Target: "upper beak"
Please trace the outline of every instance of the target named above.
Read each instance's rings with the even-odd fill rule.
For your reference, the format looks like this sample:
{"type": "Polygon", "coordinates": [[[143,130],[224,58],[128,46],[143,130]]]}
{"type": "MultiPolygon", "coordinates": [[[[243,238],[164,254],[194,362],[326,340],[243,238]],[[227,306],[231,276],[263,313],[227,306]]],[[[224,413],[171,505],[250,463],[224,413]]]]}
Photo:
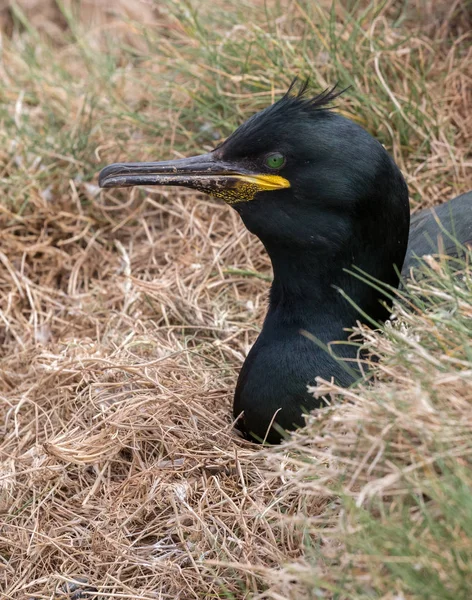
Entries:
{"type": "Polygon", "coordinates": [[[143,163],[115,163],[104,168],[99,174],[99,186],[103,188],[122,187],[145,185],[165,185],[182,186],[196,189],[217,197],[221,197],[230,204],[241,201],[251,200],[257,192],[290,187],[289,181],[280,176],[261,173],[245,168],[240,165],[218,160],[212,153],[192,157],[167,161],[143,163]]]}

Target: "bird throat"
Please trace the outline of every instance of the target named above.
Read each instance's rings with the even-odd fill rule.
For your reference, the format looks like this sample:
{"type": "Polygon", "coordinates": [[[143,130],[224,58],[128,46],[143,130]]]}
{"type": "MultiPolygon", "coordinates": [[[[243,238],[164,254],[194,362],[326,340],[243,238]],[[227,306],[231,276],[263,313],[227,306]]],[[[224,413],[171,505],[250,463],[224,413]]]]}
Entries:
{"type": "Polygon", "coordinates": [[[344,329],[353,327],[357,321],[382,321],[389,317],[389,310],[385,304],[385,297],[376,290],[374,286],[364,281],[362,271],[378,280],[393,287],[397,287],[399,279],[392,261],[384,260],[380,253],[371,255],[367,258],[361,256],[354,264],[347,255],[342,254],[334,258],[319,252],[306,252],[284,253],[268,249],[274,274],[270,295],[269,314],[277,314],[283,321],[314,332],[321,329],[324,337],[337,335],[344,339],[348,336],[344,329]],[[356,278],[356,265],[361,270],[356,278]],[[330,326],[325,325],[329,320],[330,326]]]}

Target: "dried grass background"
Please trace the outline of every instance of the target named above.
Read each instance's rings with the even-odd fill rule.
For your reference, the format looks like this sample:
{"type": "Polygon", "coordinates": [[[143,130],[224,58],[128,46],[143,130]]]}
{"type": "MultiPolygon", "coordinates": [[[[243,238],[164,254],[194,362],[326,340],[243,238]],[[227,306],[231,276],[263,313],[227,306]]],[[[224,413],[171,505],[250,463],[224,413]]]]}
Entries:
{"type": "Polygon", "coordinates": [[[271,272],[266,254],[229,208],[190,191],[138,190],[99,192],[95,175],[105,163],[123,159],[145,160],[202,151],[284,90],[294,72],[311,72],[316,87],[349,75],[356,86],[339,107],[388,145],[407,177],[414,207],[443,201],[471,187],[471,80],[470,13],[463,3],[413,2],[406,11],[396,2],[356,9],[357,23],[341,3],[336,10],[337,55],[330,42],[328,4],[320,3],[311,17],[304,5],[285,3],[265,25],[263,8],[257,1],[245,7],[246,21],[232,4],[203,3],[197,16],[186,3],[59,3],[22,1],[1,6],[3,28],[0,85],[0,229],[0,592],[5,599],[86,597],[147,599],[236,598],[466,598],[472,554],[466,511],[472,443],[471,271],[465,262],[462,280],[451,279],[446,263],[431,260],[428,277],[411,285],[409,304],[398,308],[400,323],[381,334],[366,331],[366,342],[382,357],[376,386],[348,392],[323,388],[339,395],[339,403],[314,415],[308,427],[278,449],[263,450],[240,439],[232,429],[231,404],[237,373],[262,323],[271,272]],[[256,48],[246,75],[236,72],[246,45],[256,48]],[[431,514],[446,526],[440,532],[423,521],[431,514]],[[415,527],[422,545],[414,548],[406,543],[415,527]],[[317,44],[304,46],[302,40],[312,31],[317,44]]]}

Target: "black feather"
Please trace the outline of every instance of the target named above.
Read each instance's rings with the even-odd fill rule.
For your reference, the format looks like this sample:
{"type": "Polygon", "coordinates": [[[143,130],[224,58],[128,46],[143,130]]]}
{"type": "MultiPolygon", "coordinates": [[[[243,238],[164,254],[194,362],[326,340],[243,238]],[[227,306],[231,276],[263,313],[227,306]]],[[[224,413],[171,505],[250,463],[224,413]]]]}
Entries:
{"type": "Polygon", "coordinates": [[[322,109],[326,110],[334,107],[330,104],[345,92],[351,88],[351,85],[341,89],[338,82],[312,97],[309,93],[310,89],[310,78],[308,77],[301,82],[296,76],[292,81],[287,91],[279,101],[283,105],[293,103],[300,108],[322,109]],[[293,93],[298,83],[300,84],[298,89],[295,94],[293,93]]]}

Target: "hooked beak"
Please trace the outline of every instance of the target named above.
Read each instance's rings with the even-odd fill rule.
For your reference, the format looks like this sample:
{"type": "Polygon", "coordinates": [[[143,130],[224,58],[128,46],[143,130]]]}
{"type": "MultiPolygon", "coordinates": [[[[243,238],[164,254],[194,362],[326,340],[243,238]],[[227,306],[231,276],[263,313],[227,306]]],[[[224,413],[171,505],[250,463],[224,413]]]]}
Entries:
{"type": "Polygon", "coordinates": [[[211,153],[193,157],[167,161],[142,163],[115,163],[104,168],[99,174],[99,186],[103,188],[138,186],[159,186],[163,185],[182,186],[198,190],[222,199],[231,205],[238,202],[252,200],[257,192],[275,190],[290,187],[290,182],[281,176],[254,172],[250,169],[243,168],[239,165],[219,160],[211,153]]]}

